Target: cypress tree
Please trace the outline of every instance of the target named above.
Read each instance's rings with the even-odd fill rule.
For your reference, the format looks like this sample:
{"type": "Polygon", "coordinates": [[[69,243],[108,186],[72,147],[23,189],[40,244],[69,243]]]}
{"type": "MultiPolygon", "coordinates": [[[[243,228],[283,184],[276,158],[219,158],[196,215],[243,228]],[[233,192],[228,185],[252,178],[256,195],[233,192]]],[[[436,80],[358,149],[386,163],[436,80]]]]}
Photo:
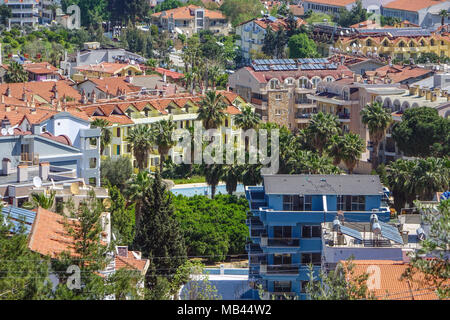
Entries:
{"type": "Polygon", "coordinates": [[[145,192],[142,209],[142,214],[141,221],[136,231],[136,235],[134,245],[135,250],[141,251],[144,256],[151,257],[151,266],[147,272],[146,283],[149,288],[152,288],[156,283],[157,276],[166,276],[170,282],[178,267],[182,265],[186,260],[186,249],[182,231],[174,215],[174,208],[172,204],[172,196],[168,191],[158,171],[151,185],[145,192]]]}

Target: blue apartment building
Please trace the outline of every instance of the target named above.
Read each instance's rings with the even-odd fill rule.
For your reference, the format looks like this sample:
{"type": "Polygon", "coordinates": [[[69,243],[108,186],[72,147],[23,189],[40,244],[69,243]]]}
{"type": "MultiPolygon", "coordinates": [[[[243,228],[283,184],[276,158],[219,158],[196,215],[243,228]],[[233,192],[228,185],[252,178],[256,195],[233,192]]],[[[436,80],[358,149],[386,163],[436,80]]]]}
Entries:
{"type": "Polygon", "coordinates": [[[309,272],[308,265],[312,263],[314,267],[314,271],[317,276],[322,264],[322,237],[321,222],[331,222],[337,218],[349,222],[369,222],[371,214],[376,213],[380,221],[388,223],[390,216],[389,209],[383,200],[384,196],[383,189],[378,176],[372,175],[265,175],[263,179],[263,186],[254,186],[246,187],[245,194],[249,202],[251,213],[246,222],[249,228],[250,240],[246,246],[249,257],[249,284],[254,288],[256,298],[259,285],[264,289],[265,298],[275,295],[275,297],[296,296],[300,299],[306,299],[305,289],[309,278],[309,272]]]}

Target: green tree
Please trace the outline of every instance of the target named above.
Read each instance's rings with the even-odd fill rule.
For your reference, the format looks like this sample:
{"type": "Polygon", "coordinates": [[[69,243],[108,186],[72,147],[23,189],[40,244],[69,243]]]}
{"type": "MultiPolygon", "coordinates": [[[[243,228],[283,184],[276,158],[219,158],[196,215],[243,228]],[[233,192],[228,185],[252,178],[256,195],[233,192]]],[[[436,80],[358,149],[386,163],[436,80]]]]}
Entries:
{"type": "Polygon", "coordinates": [[[8,83],[16,83],[27,82],[28,80],[28,75],[26,71],[24,70],[23,66],[18,63],[13,61],[9,64],[8,69],[5,75],[5,81],[8,83]]]}
{"type": "Polygon", "coordinates": [[[151,177],[148,171],[141,171],[137,174],[134,174],[128,183],[125,193],[127,195],[129,202],[134,203],[135,205],[135,220],[136,228],[138,228],[140,223],[143,212],[142,209],[145,197],[147,191],[151,186],[152,182],[151,177]]]}
{"type": "Polygon", "coordinates": [[[323,151],[326,147],[329,141],[332,136],[341,132],[340,125],[337,117],[331,114],[326,114],[319,112],[311,117],[310,123],[306,130],[306,134],[309,139],[311,144],[319,153],[319,155],[323,155],[323,151]]]}
{"type": "Polygon", "coordinates": [[[368,18],[367,10],[363,8],[361,0],[357,0],[359,1],[356,1],[356,5],[352,7],[353,8],[349,11],[345,9],[342,9],[337,17],[337,21],[340,26],[344,27],[348,27],[354,24],[356,24],[360,22],[366,21],[368,18]]]}
{"type": "Polygon", "coordinates": [[[289,50],[289,58],[311,58],[318,57],[317,47],[315,42],[311,39],[304,33],[300,33],[289,38],[288,44],[289,50]]]}
{"type": "Polygon", "coordinates": [[[1,4],[3,5],[0,5],[0,24],[7,25],[8,23],[8,19],[12,17],[12,11],[10,7],[5,4],[1,4]]]}
{"type": "Polygon", "coordinates": [[[398,147],[406,156],[421,157],[425,157],[433,155],[440,156],[448,155],[450,152],[450,120],[439,116],[437,110],[429,107],[414,108],[406,109],[402,117],[402,121],[393,125],[392,135],[398,147]]]}
{"type": "Polygon", "coordinates": [[[158,152],[160,156],[160,172],[163,172],[164,163],[171,148],[176,145],[177,141],[172,140],[172,135],[176,127],[175,123],[173,121],[171,117],[167,120],[163,120],[159,121],[152,125],[151,129],[151,133],[153,141],[158,147],[158,152]]]}
{"type": "Polygon", "coordinates": [[[445,19],[449,16],[448,11],[447,9],[444,9],[439,12],[439,16],[441,16],[441,25],[444,26],[445,24],[445,19]]]}
{"type": "Polygon", "coordinates": [[[201,167],[203,167],[203,173],[205,177],[206,181],[206,183],[210,186],[211,190],[211,198],[214,199],[216,191],[217,186],[219,183],[224,174],[225,169],[223,164],[205,164],[201,167]]]}
{"type": "Polygon", "coordinates": [[[128,206],[125,198],[117,187],[113,186],[108,186],[109,195],[110,199],[110,206],[109,210],[111,214],[111,223],[112,231],[116,236],[117,242],[122,245],[132,245],[134,239],[135,233],[135,203],[132,203],[128,206]]]}
{"type": "Polygon", "coordinates": [[[385,108],[378,102],[373,103],[368,105],[361,111],[362,121],[368,128],[369,132],[370,139],[372,143],[371,157],[372,169],[375,169],[378,165],[379,160],[378,158],[379,146],[382,140],[384,139],[386,131],[390,125],[392,121],[392,117],[389,109],[385,108]]]}
{"type": "Polygon", "coordinates": [[[108,128],[112,125],[111,124],[108,120],[104,119],[96,118],[95,120],[91,122],[91,128],[100,128],[101,130],[100,145],[100,154],[102,155],[105,149],[105,148],[109,146],[112,140],[112,133],[110,129],[108,128]]]}
{"type": "Polygon", "coordinates": [[[150,127],[145,125],[138,125],[133,128],[129,129],[128,133],[127,140],[130,144],[135,158],[137,163],[138,168],[141,172],[147,165],[149,155],[153,145],[152,133],[150,127]]]}
{"type": "Polygon", "coordinates": [[[320,271],[319,277],[316,276],[312,265],[309,266],[309,281],[306,288],[306,292],[311,300],[360,300],[375,299],[373,293],[369,291],[367,284],[368,274],[356,275],[352,261],[352,257],[344,262],[338,263],[335,270],[332,270],[327,273],[320,271]]]}
{"type": "Polygon", "coordinates": [[[197,120],[202,121],[203,125],[206,130],[213,129],[217,129],[222,123],[226,116],[224,112],[226,110],[227,106],[223,99],[223,96],[215,91],[208,91],[203,99],[200,101],[199,105],[198,116],[197,120]]]}
{"type": "Polygon", "coordinates": [[[352,174],[355,167],[362,154],[365,150],[365,143],[358,134],[349,133],[344,135],[343,142],[342,154],[342,158],[348,170],[349,174],[352,174]]]}
{"type": "Polygon", "coordinates": [[[51,298],[51,283],[49,277],[49,259],[31,251],[28,247],[28,235],[23,225],[13,233],[9,232],[14,228],[10,220],[2,215],[0,211],[0,300],[43,300],[51,298]]]}
{"type": "Polygon", "coordinates": [[[81,25],[85,27],[89,27],[93,25],[97,26],[101,23],[102,19],[107,17],[108,12],[107,7],[107,0],[99,0],[95,1],[89,0],[62,0],[61,3],[63,11],[66,12],[67,7],[74,4],[80,6],[81,18],[81,25]]]}
{"type": "Polygon", "coordinates": [[[147,288],[151,289],[156,283],[157,276],[167,275],[168,280],[171,281],[178,267],[182,265],[186,260],[186,249],[185,244],[180,227],[174,216],[174,208],[172,202],[172,195],[168,192],[158,171],[153,180],[150,188],[145,191],[142,209],[142,216],[141,221],[137,227],[135,240],[133,245],[135,249],[141,251],[144,255],[152,259],[152,269],[147,272],[146,280],[147,288]]]}
{"type": "Polygon", "coordinates": [[[115,159],[108,157],[102,160],[100,169],[101,175],[102,184],[105,185],[111,184],[113,186],[118,187],[121,192],[123,192],[127,186],[127,182],[131,177],[133,173],[133,167],[130,158],[127,156],[122,156],[115,159]]]}
{"type": "Polygon", "coordinates": [[[235,27],[239,24],[246,21],[250,20],[261,15],[261,11],[265,9],[259,0],[224,0],[220,8],[220,9],[231,21],[233,27],[235,27]]]}
{"type": "Polygon", "coordinates": [[[290,174],[340,174],[341,170],[333,164],[331,159],[325,156],[321,156],[314,152],[307,150],[298,150],[292,153],[287,162],[288,172],[290,174]]]}
{"type": "Polygon", "coordinates": [[[329,139],[326,150],[327,155],[333,159],[333,164],[336,166],[340,164],[342,160],[343,154],[344,142],[344,138],[342,135],[336,134],[329,139]]]}
{"type": "Polygon", "coordinates": [[[50,209],[54,206],[55,196],[56,192],[52,190],[48,196],[46,194],[42,193],[32,193],[31,195],[31,199],[32,203],[35,208],[39,208],[40,207],[44,209],[50,209]]]}
{"type": "Polygon", "coordinates": [[[430,287],[435,288],[435,291],[440,299],[446,299],[450,298],[450,288],[447,281],[450,277],[449,253],[450,249],[450,200],[446,199],[441,201],[437,207],[437,213],[429,205],[425,205],[416,200],[415,205],[420,209],[424,223],[430,226],[430,230],[426,240],[421,242],[421,248],[411,254],[410,266],[405,271],[402,277],[413,281],[419,281],[422,287],[430,287]],[[416,273],[424,276],[422,277],[415,277],[416,273]]]}

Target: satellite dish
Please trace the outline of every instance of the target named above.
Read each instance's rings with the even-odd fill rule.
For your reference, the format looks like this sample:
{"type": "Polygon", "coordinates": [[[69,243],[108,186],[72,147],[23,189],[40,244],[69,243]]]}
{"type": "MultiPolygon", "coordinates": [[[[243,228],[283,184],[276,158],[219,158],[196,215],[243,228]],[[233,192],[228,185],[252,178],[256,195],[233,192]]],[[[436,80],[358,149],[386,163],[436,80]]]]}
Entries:
{"type": "Polygon", "coordinates": [[[33,179],[33,183],[34,187],[38,188],[42,187],[42,180],[39,176],[35,176],[33,179]]]}
{"type": "Polygon", "coordinates": [[[7,135],[8,132],[6,128],[2,128],[1,130],[1,134],[4,136],[7,135]]]}
{"type": "Polygon", "coordinates": [[[70,189],[72,194],[77,195],[78,195],[80,190],[79,189],[79,184],[75,182],[76,183],[72,183],[70,189]]]}
{"type": "Polygon", "coordinates": [[[8,128],[7,131],[8,134],[10,135],[14,135],[14,129],[12,128],[8,128]]]}

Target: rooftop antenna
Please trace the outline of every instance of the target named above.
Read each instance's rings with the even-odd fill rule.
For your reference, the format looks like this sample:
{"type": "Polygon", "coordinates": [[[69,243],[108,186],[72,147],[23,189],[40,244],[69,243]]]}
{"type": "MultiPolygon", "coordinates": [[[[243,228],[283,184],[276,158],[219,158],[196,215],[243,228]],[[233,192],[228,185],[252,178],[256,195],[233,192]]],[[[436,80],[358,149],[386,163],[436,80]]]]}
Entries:
{"type": "Polygon", "coordinates": [[[42,180],[39,176],[35,176],[33,179],[33,184],[35,188],[41,188],[42,186],[42,180]]]}

